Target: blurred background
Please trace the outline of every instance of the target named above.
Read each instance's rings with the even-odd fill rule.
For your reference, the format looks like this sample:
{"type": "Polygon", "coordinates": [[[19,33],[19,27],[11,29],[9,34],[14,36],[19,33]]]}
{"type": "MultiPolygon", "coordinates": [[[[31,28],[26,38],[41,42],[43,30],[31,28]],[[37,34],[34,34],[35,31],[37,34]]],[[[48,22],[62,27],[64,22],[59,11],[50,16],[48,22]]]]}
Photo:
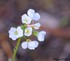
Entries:
{"type": "MultiPolygon", "coordinates": [[[[46,37],[44,42],[40,42],[40,44],[37,49],[33,51],[26,49],[27,50],[22,49],[22,48],[20,45],[17,53],[16,61],[70,61],[70,0],[0,0],[0,61],[7,61],[11,59],[12,58],[13,50],[17,42],[18,41],[12,41],[8,36],[8,31],[10,28],[11,27],[17,26],[22,24],[21,21],[21,17],[25,12],[26,14],[27,10],[31,8],[32,9],[36,10],[36,12],[39,12],[41,16],[41,19],[38,21],[42,24],[42,28],[41,26],[40,30],[45,30],[47,33],[46,37]]],[[[22,41],[24,41],[23,39],[22,41]]]]}

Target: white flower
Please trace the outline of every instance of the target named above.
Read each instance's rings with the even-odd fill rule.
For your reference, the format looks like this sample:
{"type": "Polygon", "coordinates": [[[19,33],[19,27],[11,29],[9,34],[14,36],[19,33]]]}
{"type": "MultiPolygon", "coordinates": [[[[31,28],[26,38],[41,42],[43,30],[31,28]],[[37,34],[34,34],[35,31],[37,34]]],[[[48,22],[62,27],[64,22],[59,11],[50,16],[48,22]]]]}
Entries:
{"type": "Polygon", "coordinates": [[[27,49],[27,48],[31,50],[35,50],[35,48],[37,48],[39,44],[37,41],[31,41],[27,42],[23,42],[21,45],[23,49],[27,49]]]}
{"type": "Polygon", "coordinates": [[[32,41],[28,42],[28,48],[31,50],[33,50],[38,47],[39,43],[36,41],[32,41]]]}
{"type": "Polygon", "coordinates": [[[30,8],[27,12],[28,16],[32,18],[33,20],[38,21],[40,18],[40,14],[39,13],[35,13],[35,10],[31,9],[30,8]]]}
{"type": "Polygon", "coordinates": [[[34,26],[35,29],[39,29],[41,25],[40,23],[35,23],[34,26]]]}
{"type": "Polygon", "coordinates": [[[23,15],[22,16],[22,23],[29,24],[30,24],[32,19],[28,16],[25,14],[23,15]]]}
{"type": "Polygon", "coordinates": [[[17,28],[11,27],[11,29],[9,31],[9,36],[12,40],[16,40],[18,38],[23,36],[23,31],[19,25],[17,28]]]}
{"type": "Polygon", "coordinates": [[[40,31],[37,36],[37,37],[39,41],[44,41],[46,33],[45,31],[40,31]]]}
{"type": "Polygon", "coordinates": [[[26,36],[30,36],[32,33],[32,27],[27,27],[25,30],[24,36],[25,35],[26,36]]]}

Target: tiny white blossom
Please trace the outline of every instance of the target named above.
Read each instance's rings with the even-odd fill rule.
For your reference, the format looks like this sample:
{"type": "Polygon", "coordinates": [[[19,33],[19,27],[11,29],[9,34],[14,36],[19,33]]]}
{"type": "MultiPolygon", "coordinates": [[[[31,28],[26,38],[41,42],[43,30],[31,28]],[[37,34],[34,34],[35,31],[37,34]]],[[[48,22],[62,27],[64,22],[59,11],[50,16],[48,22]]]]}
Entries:
{"type": "Polygon", "coordinates": [[[37,41],[31,41],[27,42],[23,42],[21,45],[23,49],[27,49],[27,48],[31,50],[35,50],[35,48],[37,48],[39,44],[37,41]]]}
{"type": "Polygon", "coordinates": [[[39,41],[44,41],[46,33],[45,31],[40,31],[37,36],[37,37],[39,41]]]}
{"type": "Polygon", "coordinates": [[[30,24],[32,19],[28,16],[25,14],[23,15],[22,16],[22,23],[29,24],[30,24]]]}
{"type": "Polygon", "coordinates": [[[27,27],[25,30],[24,36],[25,35],[26,36],[30,36],[32,33],[32,27],[27,27]]]}
{"type": "Polygon", "coordinates": [[[35,10],[31,9],[30,8],[27,12],[28,16],[32,18],[33,20],[38,21],[40,18],[40,14],[39,13],[35,13],[35,10]]]}
{"type": "Polygon", "coordinates": [[[16,40],[18,38],[23,36],[23,31],[19,25],[17,28],[11,27],[11,29],[9,31],[9,36],[12,40],[16,40]]]}
{"type": "Polygon", "coordinates": [[[22,42],[21,46],[22,46],[23,49],[27,49],[28,45],[27,47],[28,42],[22,42]]]}
{"type": "Polygon", "coordinates": [[[35,23],[34,26],[35,29],[39,29],[41,25],[40,23],[35,23]]]}
{"type": "Polygon", "coordinates": [[[31,41],[29,42],[28,43],[28,49],[33,50],[38,47],[39,43],[36,41],[31,41]]]}

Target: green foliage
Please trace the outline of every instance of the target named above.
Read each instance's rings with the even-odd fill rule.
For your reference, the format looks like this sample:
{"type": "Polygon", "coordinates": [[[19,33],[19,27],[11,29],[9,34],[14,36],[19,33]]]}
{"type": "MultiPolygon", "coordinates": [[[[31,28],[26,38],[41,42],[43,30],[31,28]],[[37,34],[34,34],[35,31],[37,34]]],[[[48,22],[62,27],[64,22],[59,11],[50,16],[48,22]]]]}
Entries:
{"type": "Polygon", "coordinates": [[[36,36],[38,35],[38,32],[37,31],[33,31],[33,35],[36,36]]]}
{"type": "Polygon", "coordinates": [[[26,25],[21,25],[21,27],[24,31],[27,27],[26,25]]]}

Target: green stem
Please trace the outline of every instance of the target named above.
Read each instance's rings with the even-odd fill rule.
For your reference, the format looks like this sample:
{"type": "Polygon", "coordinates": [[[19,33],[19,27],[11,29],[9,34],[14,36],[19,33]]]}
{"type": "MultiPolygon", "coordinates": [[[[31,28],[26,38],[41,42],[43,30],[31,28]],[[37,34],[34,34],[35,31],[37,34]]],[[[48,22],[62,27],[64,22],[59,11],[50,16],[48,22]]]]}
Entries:
{"type": "Polygon", "coordinates": [[[23,37],[26,41],[27,38],[24,36],[23,37]]]}
{"type": "Polygon", "coordinates": [[[15,61],[16,54],[19,46],[20,44],[21,38],[19,38],[17,44],[16,43],[16,48],[14,49],[13,58],[12,56],[12,61],[15,61]]]}

